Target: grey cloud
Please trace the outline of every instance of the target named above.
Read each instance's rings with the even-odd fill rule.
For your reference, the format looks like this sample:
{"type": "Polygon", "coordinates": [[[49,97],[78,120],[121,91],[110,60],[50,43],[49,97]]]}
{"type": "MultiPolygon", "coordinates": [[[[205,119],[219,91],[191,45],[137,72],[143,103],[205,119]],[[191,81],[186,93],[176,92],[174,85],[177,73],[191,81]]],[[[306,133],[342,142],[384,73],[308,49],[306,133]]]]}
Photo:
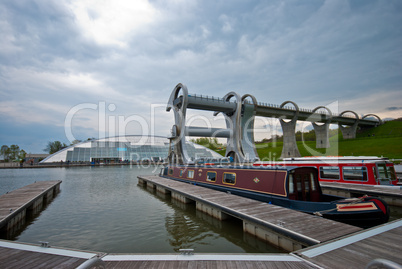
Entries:
{"type": "Polygon", "coordinates": [[[402,107],[387,107],[386,110],[389,111],[393,111],[402,110],[402,107]]]}
{"type": "MultiPolygon", "coordinates": [[[[387,107],[389,112],[400,108],[398,100],[392,99],[392,103],[373,103],[355,104],[363,96],[371,96],[400,89],[402,84],[401,63],[397,60],[402,58],[401,6],[398,1],[368,1],[363,4],[352,4],[348,1],[229,1],[149,1],[159,12],[155,20],[125,38],[126,48],[110,45],[98,45],[88,37],[86,32],[76,23],[74,15],[64,1],[44,1],[3,1],[0,5],[0,30],[5,38],[0,41],[0,99],[13,101],[29,111],[35,111],[30,101],[35,99],[65,107],[72,107],[78,103],[105,101],[117,105],[116,113],[127,115],[150,113],[146,106],[152,103],[165,103],[175,85],[180,82],[187,84],[191,92],[221,97],[229,91],[254,94],[260,102],[279,104],[286,100],[292,100],[302,106],[306,103],[320,105],[336,100],[350,100],[350,109],[370,107],[374,113],[387,107]]],[[[64,118],[53,114],[54,121],[63,122],[64,118]]],[[[92,17],[98,16],[94,12],[88,11],[92,17]]]]}

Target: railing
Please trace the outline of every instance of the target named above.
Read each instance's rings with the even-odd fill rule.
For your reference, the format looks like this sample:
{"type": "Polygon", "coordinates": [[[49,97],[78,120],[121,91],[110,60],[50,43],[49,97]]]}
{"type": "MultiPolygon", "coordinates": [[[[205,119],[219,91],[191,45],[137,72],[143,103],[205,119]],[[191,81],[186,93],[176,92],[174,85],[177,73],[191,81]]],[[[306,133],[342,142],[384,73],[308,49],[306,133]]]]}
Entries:
{"type": "MultiPolygon", "coordinates": [[[[189,94],[189,97],[198,98],[206,100],[208,100],[220,102],[228,102],[233,103],[230,101],[225,101],[224,99],[217,97],[205,95],[197,94],[189,94]]],[[[257,105],[262,107],[275,108],[280,108],[280,105],[267,103],[259,102],[258,101],[257,105]]],[[[313,109],[299,108],[299,111],[302,112],[313,113],[313,109]]],[[[314,113],[316,113],[324,115],[329,115],[327,111],[325,110],[319,110],[314,113]]],[[[280,109],[296,111],[295,110],[295,108],[291,106],[285,106],[280,109]]],[[[347,114],[345,114],[341,117],[353,118],[355,117],[347,114]]],[[[333,113],[332,116],[338,117],[340,115],[337,113],[333,113]]],[[[245,103],[250,104],[252,103],[247,100],[244,100],[245,103]]]]}
{"type": "Polygon", "coordinates": [[[189,94],[188,96],[190,97],[203,99],[208,100],[220,102],[228,102],[221,98],[212,96],[205,95],[189,94]]]}

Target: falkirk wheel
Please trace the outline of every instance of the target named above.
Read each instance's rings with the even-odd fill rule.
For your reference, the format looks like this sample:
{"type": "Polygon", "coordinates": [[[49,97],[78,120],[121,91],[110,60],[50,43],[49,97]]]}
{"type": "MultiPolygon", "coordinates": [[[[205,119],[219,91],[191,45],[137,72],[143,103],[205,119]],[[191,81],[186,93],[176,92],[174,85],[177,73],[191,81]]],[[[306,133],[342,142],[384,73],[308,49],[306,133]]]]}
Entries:
{"type": "Polygon", "coordinates": [[[171,129],[169,158],[172,163],[185,164],[192,162],[186,148],[186,136],[226,138],[227,142],[225,156],[236,162],[241,163],[253,162],[259,159],[254,140],[254,122],[255,116],[279,118],[283,133],[283,146],[281,158],[301,156],[296,145],[295,130],[297,121],[310,121],[316,133],[316,148],[329,148],[329,124],[339,124],[344,139],[354,138],[358,126],[373,127],[382,124],[381,118],[373,114],[368,114],[360,118],[355,112],[348,110],[335,115],[326,106],[319,106],[312,110],[300,109],[297,104],[291,101],[285,101],[280,106],[263,103],[259,103],[253,95],[247,94],[241,96],[235,92],[230,92],[221,98],[190,94],[186,85],[179,83],[173,90],[168,101],[166,111],[173,110],[175,122],[171,129]],[[187,109],[192,109],[208,111],[212,111],[214,116],[221,113],[225,120],[226,128],[220,128],[189,126],[186,123],[186,117],[187,109]],[[348,113],[354,114],[354,118],[344,115],[348,113]],[[294,108],[285,107],[289,102],[294,108]],[[326,112],[317,113],[318,110],[326,110],[326,112]],[[372,116],[378,120],[371,120],[372,116]]]}

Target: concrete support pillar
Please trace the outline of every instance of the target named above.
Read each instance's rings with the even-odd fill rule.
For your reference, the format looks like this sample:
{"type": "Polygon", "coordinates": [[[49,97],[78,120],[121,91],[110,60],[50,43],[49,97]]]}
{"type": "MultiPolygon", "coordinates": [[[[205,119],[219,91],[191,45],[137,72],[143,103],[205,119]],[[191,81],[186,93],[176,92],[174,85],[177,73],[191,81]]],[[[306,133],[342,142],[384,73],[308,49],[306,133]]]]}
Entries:
{"type": "Polygon", "coordinates": [[[330,110],[327,108],[323,106],[318,106],[311,112],[315,113],[317,110],[322,108],[327,110],[329,114],[328,117],[326,114],[322,114],[319,116],[327,116],[326,121],[323,125],[319,125],[314,122],[312,122],[312,124],[314,128],[316,136],[316,148],[328,148],[330,147],[329,138],[329,126],[331,122],[332,118],[332,114],[330,110]]]}
{"type": "Polygon", "coordinates": [[[300,243],[286,236],[277,233],[272,230],[267,229],[260,226],[254,223],[243,220],[243,231],[255,236],[260,239],[264,241],[268,242],[281,248],[290,252],[299,250],[307,246],[300,243]]]}
{"type": "Polygon", "coordinates": [[[291,103],[295,106],[296,110],[295,114],[292,120],[288,122],[286,122],[282,119],[280,119],[280,121],[283,133],[283,146],[282,151],[281,158],[295,157],[299,157],[301,156],[298,150],[296,139],[295,131],[297,119],[298,118],[299,110],[298,106],[293,102],[291,101],[287,101],[283,103],[282,103],[280,107],[281,108],[283,108],[287,103],[291,103]]]}
{"type": "Polygon", "coordinates": [[[356,133],[358,125],[359,119],[359,118],[358,114],[353,111],[344,111],[338,115],[341,116],[346,113],[351,113],[355,115],[356,119],[355,123],[351,126],[345,126],[339,125],[339,129],[340,129],[342,133],[343,139],[352,139],[356,138],[356,133]]]}
{"type": "Polygon", "coordinates": [[[152,190],[156,189],[156,185],[151,182],[148,181],[146,185],[147,187],[147,189],[152,190]]]}
{"type": "Polygon", "coordinates": [[[167,189],[162,186],[158,186],[160,185],[156,186],[156,188],[157,192],[167,195],[167,194],[171,194],[171,191],[167,189]]]}
{"type": "Polygon", "coordinates": [[[173,200],[174,199],[181,202],[186,204],[193,203],[194,201],[190,199],[185,196],[175,192],[171,192],[171,196],[173,200]]]}
{"type": "Polygon", "coordinates": [[[322,125],[318,125],[314,123],[313,122],[314,131],[315,129],[316,139],[316,148],[328,148],[330,147],[329,138],[329,125],[330,124],[326,123],[322,125]]]}
{"type": "Polygon", "coordinates": [[[357,120],[356,123],[351,126],[344,126],[340,125],[339,127],[342,133],[343,139],[352,139],[356,138],[357,127],[358,125],[357,120]]]}
{"type": "Polygon", "coordinates": [[[225,213],[222,211],[212,206],[210,206],[201,202],[196,201],[196,209],[209,215],[215,218],[220,220],[224,220],[228,218],[229,216],[225,213]]]}
{"type": "Polygon", "coordinates": [[[53,189],[49,191],[45,194],[44,198],[46,202],[47,203],[51,201],[52,199],[53,201],[54,194],[53,189]]]}
{"type": "Polygon", "coordinates": [[[40,212],[42,209],[44,202],[44,197],[41,197],[39,198],[35,201],[33,202],[32,206],[27,208],[30,213],[30,214],[34,215],[40,212]]]}
{"type": "Polygon", "coordinates": [[[26,216],[26,209],[23,209],[17,214],[12,217],[7,223],[6,230],[9,231],[13,229],[14,229],[14,231],[19,229],[21,226],[25,224],[26,216]]]}

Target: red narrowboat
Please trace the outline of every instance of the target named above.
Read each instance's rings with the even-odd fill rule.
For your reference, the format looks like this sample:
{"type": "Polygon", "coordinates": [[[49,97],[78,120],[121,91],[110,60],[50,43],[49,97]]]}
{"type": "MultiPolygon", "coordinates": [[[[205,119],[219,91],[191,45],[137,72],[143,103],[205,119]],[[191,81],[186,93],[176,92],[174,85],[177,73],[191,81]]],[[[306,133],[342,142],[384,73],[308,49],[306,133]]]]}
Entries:
{"type": "Polygon", "coordinates": [[[362,227],[370,227],[387,222],[389,218],[389,209],[387,204],[382,200],[376,197],[370,197],[366,196],[358,198],[347,199],[339,196],[327,195],[322,193],[318,179],[318,169],[314,167],[280,166],[273,167],[237,166],[207,165],[170,165],[161,170],[161,176],[171,179],[189,183],[253,199],[288,208],[312,214],[362,227]]]}
{"type": "Polygon", "coordinates": [[[399,185],[399,182],[395,172],[394,165],[388,158],[372,157],[361,156],[359,157],[336,157],[326,157],[318,156],[316,157],[284,158],[282,162],[257,162],[252,165],[257,166],[291,166],[316,167],[319,171],[318,175],[319,181],[326,182],[350,183],[355,184],[378,185],[399,185]]]}

